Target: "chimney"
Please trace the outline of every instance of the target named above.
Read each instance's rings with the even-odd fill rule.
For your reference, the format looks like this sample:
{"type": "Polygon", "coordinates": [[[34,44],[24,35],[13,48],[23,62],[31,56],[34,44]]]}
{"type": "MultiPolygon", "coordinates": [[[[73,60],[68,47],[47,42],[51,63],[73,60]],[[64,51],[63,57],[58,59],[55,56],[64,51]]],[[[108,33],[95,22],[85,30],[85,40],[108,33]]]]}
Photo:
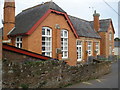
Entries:
{"type": "Polygon", "coordinates": [[[3,40],[7,40],[10,38],[7,37],[9,32],[14,28],[15,24],[15,1],[13,0],[4,0],[4,24],[3,22],[4,26],[3,35],[3,40]]]}
{"type": "Polygon", "coordinates": [[[94,19],[94,28],[98,33],[98,31],[100,28],[99,18],[100,14],[95,12],[97,11],[95,10],[93,15],[94,19]]]}

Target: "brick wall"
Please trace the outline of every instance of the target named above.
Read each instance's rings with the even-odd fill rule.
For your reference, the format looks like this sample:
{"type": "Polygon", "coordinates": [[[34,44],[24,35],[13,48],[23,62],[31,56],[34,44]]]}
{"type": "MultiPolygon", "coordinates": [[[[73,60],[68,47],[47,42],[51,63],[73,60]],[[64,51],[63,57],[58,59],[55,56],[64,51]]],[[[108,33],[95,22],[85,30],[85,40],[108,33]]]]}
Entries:
{"type": "MultiPolygon", "coordinates": [[[[57,58],[56,52],[56,48],[61,48],[61,30],[63,29],[68,30],[68,44],[69,48],[68,46],[69,51],[68,52],[68,56],[67,60],[68,64],[72,65],[76,65],[77,57],[76,43],[76,39],[75,36],[70,27],[66,21],[65,17],[64,16],[53,13],[50,13],[50,14],[36,29],[32,34],[28,36],[24,36],[23,39],[23,49],[24,49],[37,53],[41,54],[42,52],[42,27],[48,27],[52,29],[52,58],[57,58]],[[55,25],[58,24],[60,25],[60,31],[59,29],[55,29],[55,25]]],[[[12,38],[12,42],[14,46],[14,40],[16,39],[12,38]]]]}

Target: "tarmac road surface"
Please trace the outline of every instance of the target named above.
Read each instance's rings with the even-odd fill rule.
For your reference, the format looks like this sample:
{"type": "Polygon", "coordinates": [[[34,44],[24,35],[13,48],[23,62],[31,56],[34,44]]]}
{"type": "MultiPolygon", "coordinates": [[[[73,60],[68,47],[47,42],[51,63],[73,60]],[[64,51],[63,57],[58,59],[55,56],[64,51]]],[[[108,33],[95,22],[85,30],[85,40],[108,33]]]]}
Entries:
{"type": "Polygon", "coordinates": [[[66,87],[67,88],[118,88],[118,62],[114,62],[113,64],[112,62],[112,69],[111,73],[108,74],[103,76],[102,77],[98,79],[92,80],[85,82],[78,83],[74,85],[66,87]]]}

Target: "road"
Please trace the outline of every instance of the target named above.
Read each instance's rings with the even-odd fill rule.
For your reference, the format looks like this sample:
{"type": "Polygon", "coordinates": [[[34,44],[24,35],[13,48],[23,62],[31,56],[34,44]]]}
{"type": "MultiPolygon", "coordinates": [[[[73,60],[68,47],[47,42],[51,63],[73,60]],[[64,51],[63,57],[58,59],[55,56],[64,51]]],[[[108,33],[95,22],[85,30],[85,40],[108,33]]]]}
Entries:
{"type": "Polygon", "coordinates": [[[92,80],[85,82],[78,83],[74,85],[66,87],[69,88],[118,88],[118,63],[116,62],[117,63],[112,63],[112,72],[106,75],[105,75],[98,79],[92,80]]]}

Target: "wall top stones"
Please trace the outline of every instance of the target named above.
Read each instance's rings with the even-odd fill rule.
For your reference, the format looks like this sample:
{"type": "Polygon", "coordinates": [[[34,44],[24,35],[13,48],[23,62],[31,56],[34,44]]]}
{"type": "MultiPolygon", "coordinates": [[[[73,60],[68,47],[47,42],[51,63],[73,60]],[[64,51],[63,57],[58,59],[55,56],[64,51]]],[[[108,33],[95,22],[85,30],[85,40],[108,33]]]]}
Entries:
{"type": "Polygon", "coordinates": [[[15,0],[4,0],[4,2],[15,2],[15,0]]]}

